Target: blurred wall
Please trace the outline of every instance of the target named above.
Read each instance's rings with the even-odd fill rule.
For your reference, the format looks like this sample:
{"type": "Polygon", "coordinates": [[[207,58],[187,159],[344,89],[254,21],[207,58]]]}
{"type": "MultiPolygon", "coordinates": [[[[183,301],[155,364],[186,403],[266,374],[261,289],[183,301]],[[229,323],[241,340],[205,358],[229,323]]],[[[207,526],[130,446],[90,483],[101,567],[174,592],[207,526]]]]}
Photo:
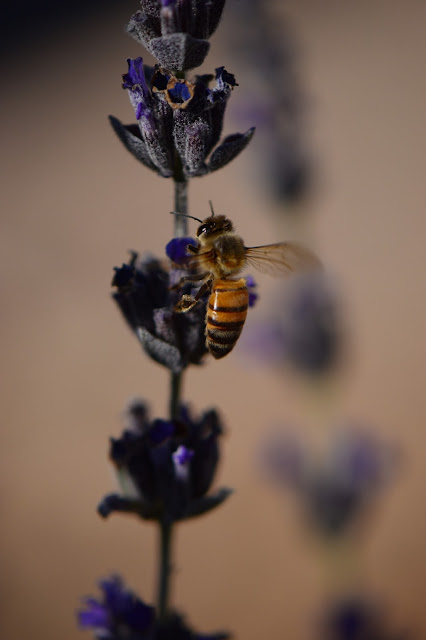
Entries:
{"type": "MultiPolygon", "coordinates": [[[[425,416],[425,295],[425,105],[424,74],[426,5],[422,2],[373,0],[352,3],[288,0],[285,14],[301,50],[300,74],[311,103],[308,111],[309,133],[319,178],[308,203],[311,233],[323,262],[338,275],[351,342],[351,366],[341,381],[330,413],[322,413],[297,381],[247,360],[240,344],[230,357],[187,374],[184,393],[197,411],[218,404],[228,425],[219,483],[236,488],[236,495],[216,513],[178,528],[174,600],[197,629],[229,628],[246,640],[277,635],[295,640],[309,637],[312,620],[324,594],[325,579],[321,553],[309,543],[290,500],[271,490],[256,471],[256,453],[263,434],[271,423],[300,424],[307,437],[315,438],[318,425],[353,416],[372,424],[383,437],[400,443],[405,461],[392,488],[385,494],[365,542],[365,576],[370,588],[390,604],[393,626],[414,628],[419,639],[426,634],[423,595],[426,589],[424,484],[425,416]]],[[[127,57],[141,54],[138,45],[123,34],[122,26],[138,3],[125,2],[70,22],[63,20],[40,37],[12,38],[3,61],[1,290],[3,427],[1,431],[2,527],[0,599],[2,638],[80,638],[73,615],[81,596],[93,591],[96,579],[116,570],[147,600],[152,600],[156,542],[154,528],[123,517],[101,521],[94,511],[101,496],[115,487],[106,456],[108,436],[119,434],[122,406],[135,394],[150,398],[155,416],[166,414],[168,373],[145,358],[108,296],[112,267],[126,259],[128,248],[161,253],[171,231],[172,185],[142,169],[114,138],[105,118],[111,112],[129,123],[134,116],[119,82],[127,57]]],[[[277,212],[255,180],[257,166],[250,150],[227,169],[190,185],[190,210],[195,216],[207,216],[207,200],[213,199],[216,210],[231,214],[248,245],[266,243],[298,232],[297,223],[268,214],[277,212]]],[[[213,39],[208,69],[224,63],[242,84],[245,71],[234,67],[220,29],[213,39]]],[[[248,326],[274,301],[273,284],[260,277],[262,300],[249,317],[248,326]]],[[[239,130],[235,119],[226,131],[239,130]]],[[[281,7],[270,6],[281,17],[281,7]]]]}

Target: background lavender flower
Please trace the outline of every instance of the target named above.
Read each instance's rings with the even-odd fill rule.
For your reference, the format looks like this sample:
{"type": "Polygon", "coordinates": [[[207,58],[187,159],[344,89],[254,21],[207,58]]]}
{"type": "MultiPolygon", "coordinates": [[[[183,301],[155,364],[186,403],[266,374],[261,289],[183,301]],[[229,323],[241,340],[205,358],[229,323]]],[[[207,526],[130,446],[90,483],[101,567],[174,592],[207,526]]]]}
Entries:
{"type": "Polygon", "coordinates": [[[249,307],[254,307],[259,297],[259,295],[257,291],[257,285],[255,280],[252,275],[247,275],[246,277],[245,275],[246,285],[249,291],[249,307]]]}
{"type": "Polygon", "coordinates": [[[333,371],[342,358],[344,349],[341,315],[335,288],[329,277],[321,272],[293,276],[286,286],[285,291],[277,296],[278,304],[275,302],[276,313],[274,318],[267,318],[247,335],[245,342],[248,350],[261,360],[277,366],[288,365],[302,374],[317,377],[333,371]]]}
{"type": "Polygon", "coordinates": [[[291,488],[295,493],[314,532],[331,537],[342,535],[362,517],[366,515],[368,508],[394,475],[397,461],[397,451],[395,447],[379,441],[368,430],[350,429],[346,428],[336,432],[334,440],[326,456],[322,458],[309,453],[300,441],[291,436],[278,436],[266,444],[264,463],[266,469],[279,484],[291,488]]]}
{"type": "Polygon", "coordinates": [[[342,597],[337,601],[329,605],[323,617],[319,639],[324,640],[408,640],[414,637],[411,633],[390,631],[390,626],[385,614],[388,613],[382,607],[378,607],[376,603],[369,601],[364,594],[363,596],[342,597]]]}
{"type": "Polygon", "coordinates": [[[341,333],[342,332],[337,297],[333,286],[328,278],[322,274],[317,273],[300,276],[290,283],[282,316],[282,330],[284,357],[298,370],[315,375],[323,373],[333,368],[341,351],[342,346],[341,333]]]}

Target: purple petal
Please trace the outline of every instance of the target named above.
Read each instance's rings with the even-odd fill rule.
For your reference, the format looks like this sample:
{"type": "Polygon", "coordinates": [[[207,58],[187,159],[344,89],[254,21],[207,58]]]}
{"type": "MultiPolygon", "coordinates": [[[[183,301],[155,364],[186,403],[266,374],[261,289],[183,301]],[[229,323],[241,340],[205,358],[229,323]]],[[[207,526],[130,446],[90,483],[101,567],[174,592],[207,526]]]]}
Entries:
{"type": "Polygon", "coordinates": [[[193,451],[182,445],[177,448],[177,449],[172,455],[173,462],[177,478],[182,481],[187,481],[189,476],[190,462],[194,455],[194,451],[193,451]]]}
{"type": "Polygon", "coordinates": [[[127,59],[128,67],[128,73],[123,75],[123,88],[132,89],[134,85],[141,85],[144,90],[148,92],[148,88],[146,83],[143,66],[143,60],[140,56],[134,60],[130,58],[127,59]]]}
{"type": "Polygon", "coordinates": [[[88,608],[77,612],[78,621],[81,628],[85,628],[108,629],[110,624],[110,617],[106,607],[93,598],[86,598],[85,603],[88,608]]]}
{"type": "Polygon", "coordinates": [[[172,454],[172,456],[175,462],[179,465],[187,465],[194,455],[194,451],[191,450],[182,445],[172,454]]]}
{"type": "Polygon", "coordinates": [[[216,76],[216,80],[218,85],[223,87],[224,83],[226,83],[231,86],[238,86],[238,83],[236,82],[234,74],[228,73],[223,66],[215,69],[216,76]]]}
{"type": "Polygon", "coordinates": [[[158,419],[155,420],[151,429],[149,433],[150,440],[155,444],[161,444],[165,440],[173,435],[175,431],[174,423],[158,419]]]}
{"type": "Polygon", "coordinates": [[[188,256],[187,249],[188,244],[196,245],[196,241],[191,237],[180,237],[178,238],[173,238],[166,246],[166,254],[171,261],[178,264],[184,262],[188,256]]]}

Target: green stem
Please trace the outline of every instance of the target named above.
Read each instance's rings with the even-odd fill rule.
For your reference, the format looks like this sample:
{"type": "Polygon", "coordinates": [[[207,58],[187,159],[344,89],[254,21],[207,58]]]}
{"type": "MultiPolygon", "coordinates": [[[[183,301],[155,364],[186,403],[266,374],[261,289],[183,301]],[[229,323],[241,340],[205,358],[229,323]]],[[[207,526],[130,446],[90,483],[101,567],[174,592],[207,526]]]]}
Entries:
{"type": "Polygon", "coordinates": [[[171,383],[170,406],[170,419],[174,420],[178,419],[179,415],[179,409],[181,402],[180,398],[182,385],[182,372],[178,373],[171,373],[171,383]]]}
{"type": "Polygon", "coordinates": [[[158,621],[163,622],[167,618],[168,612],[168,606],[170,586],[170,577],[172,569],[171,560],[171,549],[172,523],[170,522],[159,521],[160,531],[160,568],[158,589],[157,602],[157,609],[158,621]]]}

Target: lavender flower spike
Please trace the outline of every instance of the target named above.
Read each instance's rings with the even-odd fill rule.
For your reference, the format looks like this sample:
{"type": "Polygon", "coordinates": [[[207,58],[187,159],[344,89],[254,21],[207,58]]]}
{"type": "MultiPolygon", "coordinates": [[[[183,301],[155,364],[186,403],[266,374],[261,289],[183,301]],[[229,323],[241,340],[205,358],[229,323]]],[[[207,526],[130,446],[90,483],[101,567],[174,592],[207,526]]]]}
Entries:
{"type": "Polygon", "coordinates": [[[254,129],[229,136],[217,147],[221,134],[226,105],[233,89],[237,84],[234,76],[222,67],[216,68],[215,85],[209,88],[213,75],[197,76],[191,81],[176,77],[165,69],[144,66],[140,57],[134,60],[128,59],[128,73],[123,75],[123,88],[127,89],[132,104],[134,108],[138,125],[124,125],[116,118],[110,117],[112,126],[125,146],[138,160],[164,177],[172,177],[176,180],[203,175],[223,167],[240,153],[251,139],[254,129]]]}
{"type": "Polygon", "coordinates": [[[98,640],[224,640],[230,635],[224,632],[218,632],[207,634],[197,632],[189,628],[181,615],[175,612],[171,613],[166,620],[160,620],[158,613],[153,607],[147,605],[132,592],[126,588],[120,576],[113,576],[100,581],[99,586],[103,596],[99,599],[88,597],[83,600],[85,607],[77,612],[77,617],[79,625],[82,629],[94,631],[94,637],[98,640]]]}
{"type": "Polygon", "coordinates": [[[133,106],[148,159],[163,177],[170,177],[173,173],[173,163],[172,152],[169,141],[165,133],[165,122],[161,118],[155,117],[153,99],[152,95],[146,82],[142,57],[134,59],[127,59],[128,67],[128,73],[123,75],[123,88],[127,89],[132,106],[133,106]]]}
{"type": "Polygon", "coordinates": [[[103,518],[114,512],[134,513],[144,519],[173,522],[203,514],[220,505],[232,492],[225,488],[209,494],[219,460],[219,438],[223,430],[215,410],[205,411],[198,421],[194,421],[186,407],[180,406],[179,420],[169,421],[157,419],[149,422],[147,410],[142,400],[136,400],[130,406],[127,414],[129,427],[124,430],[120,438],[111,438],[110,458],[116,468],[123,494],[107,494],[97,509],[103,518]]]}
{"type": "Polygon", "coordinates": [[[86,609],[80,610],[77,615],[80,627],[86,629],[94,629],[96,638],[107,638],[112,640],[125,637],[136,637],[141,638],[147,636],[154,622],[155,616],[154,608],[145,604],[130,591],[126,590],[120,577],[113,576],[108,579],[101,580],[99,586],[102,592],[102,599],[98,600],[92,597],[88,597],[84,601],[86,609]]]}
{"type": "Polygon", "coordinates": [[[188,0],[163,0],[156,5],[150,0],[141,0],[141,11],[133,15],[126,28],[128,32],[152,54],[163,68],[181,72],[200,66],[203,62],[209,50],[209,44],[208,40],[218,25],[224,5],[225,0],[214,0],[195,2],[188,0]]]}

